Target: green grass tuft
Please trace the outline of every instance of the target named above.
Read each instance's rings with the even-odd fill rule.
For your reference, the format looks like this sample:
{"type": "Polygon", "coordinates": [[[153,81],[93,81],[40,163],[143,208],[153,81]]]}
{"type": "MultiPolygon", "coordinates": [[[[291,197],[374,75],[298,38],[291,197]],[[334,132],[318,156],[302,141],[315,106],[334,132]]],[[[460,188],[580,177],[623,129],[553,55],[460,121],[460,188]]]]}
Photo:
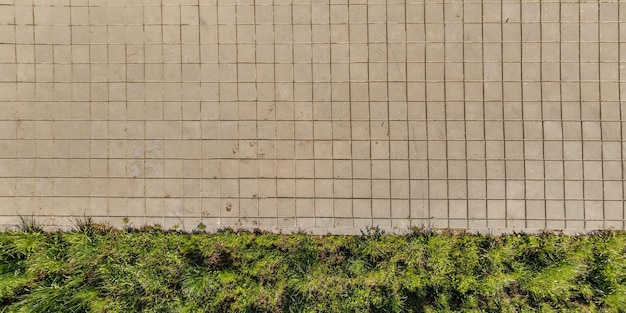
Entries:
{"type": "Polygon", "coordinates": [[[567,236],[556,234],[515,234],[495,236],[448,232],[441,233],[417,229],[405,236],[387,234],[377,229],[368,229],[358,236],[314,236],[302,234],[282,235],[260,232],[239,232],[227,229],[217,233],[163,231],[160,227],[125,228],[122,232],[87,220],[78,221],[74,231],[47,233],[34,226],[0,234],[0,312],[477,312],[624,312],[626,299],[626,232],[600,232],[589,235],[567,236]]]}

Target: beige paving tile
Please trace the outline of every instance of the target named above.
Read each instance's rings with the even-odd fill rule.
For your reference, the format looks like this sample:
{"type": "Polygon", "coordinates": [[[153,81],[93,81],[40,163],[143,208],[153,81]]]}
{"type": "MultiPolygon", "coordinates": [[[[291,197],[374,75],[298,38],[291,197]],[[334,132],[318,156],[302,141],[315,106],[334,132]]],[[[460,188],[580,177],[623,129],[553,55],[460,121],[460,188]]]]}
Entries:
{"type": "Polygon", "coordinates": [[[38,206],[51,224],[64,225],[79,207],[88,207],[91,214],[122,226],[120,217],[132,215],[134,223],[158,223],[170,227],[194,227],[200,217],[213,228],[228,225],[286,228],[336,229],[367,226],[400,227],[412,226],[517,229],[624,227],[622,169],[619,46],[619,3],[388,3],[246,2],[230,3],[173,1],[166,3],[93,5],[85,1],[60,7],[8,2],[0,10],[0,142],[6,205],[28,211],[38,206]]]}

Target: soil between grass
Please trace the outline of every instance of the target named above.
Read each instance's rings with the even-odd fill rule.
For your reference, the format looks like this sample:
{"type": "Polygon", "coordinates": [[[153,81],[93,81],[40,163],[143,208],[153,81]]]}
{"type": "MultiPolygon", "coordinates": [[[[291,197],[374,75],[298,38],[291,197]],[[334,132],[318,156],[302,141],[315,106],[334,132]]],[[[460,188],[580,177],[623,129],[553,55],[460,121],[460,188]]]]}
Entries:
{"type": "Polygon", "coordinates": [[[0,312],[441,312],[453,311],[516,312],[524,311],[561,312],[626,312],[626,233],[609,231],[577,236],[544,233],[536,235],[514,234],[497,236],[416,230],[407,235],[392,235],[373,229],[356,236],[290,234],[284,235],[256,232],[238,232],[227,230],[213,234],[168,232],[153,228],[114,230],[102,225],[83,225],[73,232],[43,232],[33,226],[20,231],[0,233],[0,312]]]}

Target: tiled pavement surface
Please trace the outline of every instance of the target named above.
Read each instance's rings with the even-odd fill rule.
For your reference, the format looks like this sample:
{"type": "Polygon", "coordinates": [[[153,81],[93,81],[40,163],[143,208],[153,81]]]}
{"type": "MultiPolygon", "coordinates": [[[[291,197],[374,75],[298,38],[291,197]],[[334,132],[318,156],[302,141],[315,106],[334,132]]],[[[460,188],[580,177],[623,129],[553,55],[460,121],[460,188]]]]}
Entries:
{"type": "Polygon", "coordinates": [[[350,232],[374,225],[384,228],[418,226],[502,230],[566,229],[572,231],[606,228],[624,229],[624,106],[626,46],[626,1],[567,1],[229,0],[0,0],[0,225],[15,225],[22,215],[47,225],[66,226],[86,216],[122,227],[125,216],[132,225],[157,224],[194,229],[200,222],[211,228],[232,225],[250,228],[350,232]]]}

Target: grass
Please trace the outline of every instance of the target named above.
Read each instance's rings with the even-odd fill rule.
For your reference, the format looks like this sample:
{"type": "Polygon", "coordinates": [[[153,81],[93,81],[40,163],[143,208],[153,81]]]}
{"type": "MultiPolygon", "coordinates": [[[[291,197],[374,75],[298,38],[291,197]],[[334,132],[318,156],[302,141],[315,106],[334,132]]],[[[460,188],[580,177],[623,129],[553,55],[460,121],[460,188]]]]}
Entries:
{"type": "Polygon", "coordinates": [[[554,234],[525,235],[515,234],[498,236],[443,233],[419,230],[404,236],[386,234],[374,228],[359,236],[314,236],[302,234],[285,235],[225,230],[214,234],[169,232],[154,228],[116,230],[100,225],[84,223],[71,232],[44,232],[38,227],[25,227],[17,231],[0,233],[0,312],[451,312],[520,312],[527,311],[556,312],[626,312],[626,233],[609,231],[577,236],[554,234]]]}

